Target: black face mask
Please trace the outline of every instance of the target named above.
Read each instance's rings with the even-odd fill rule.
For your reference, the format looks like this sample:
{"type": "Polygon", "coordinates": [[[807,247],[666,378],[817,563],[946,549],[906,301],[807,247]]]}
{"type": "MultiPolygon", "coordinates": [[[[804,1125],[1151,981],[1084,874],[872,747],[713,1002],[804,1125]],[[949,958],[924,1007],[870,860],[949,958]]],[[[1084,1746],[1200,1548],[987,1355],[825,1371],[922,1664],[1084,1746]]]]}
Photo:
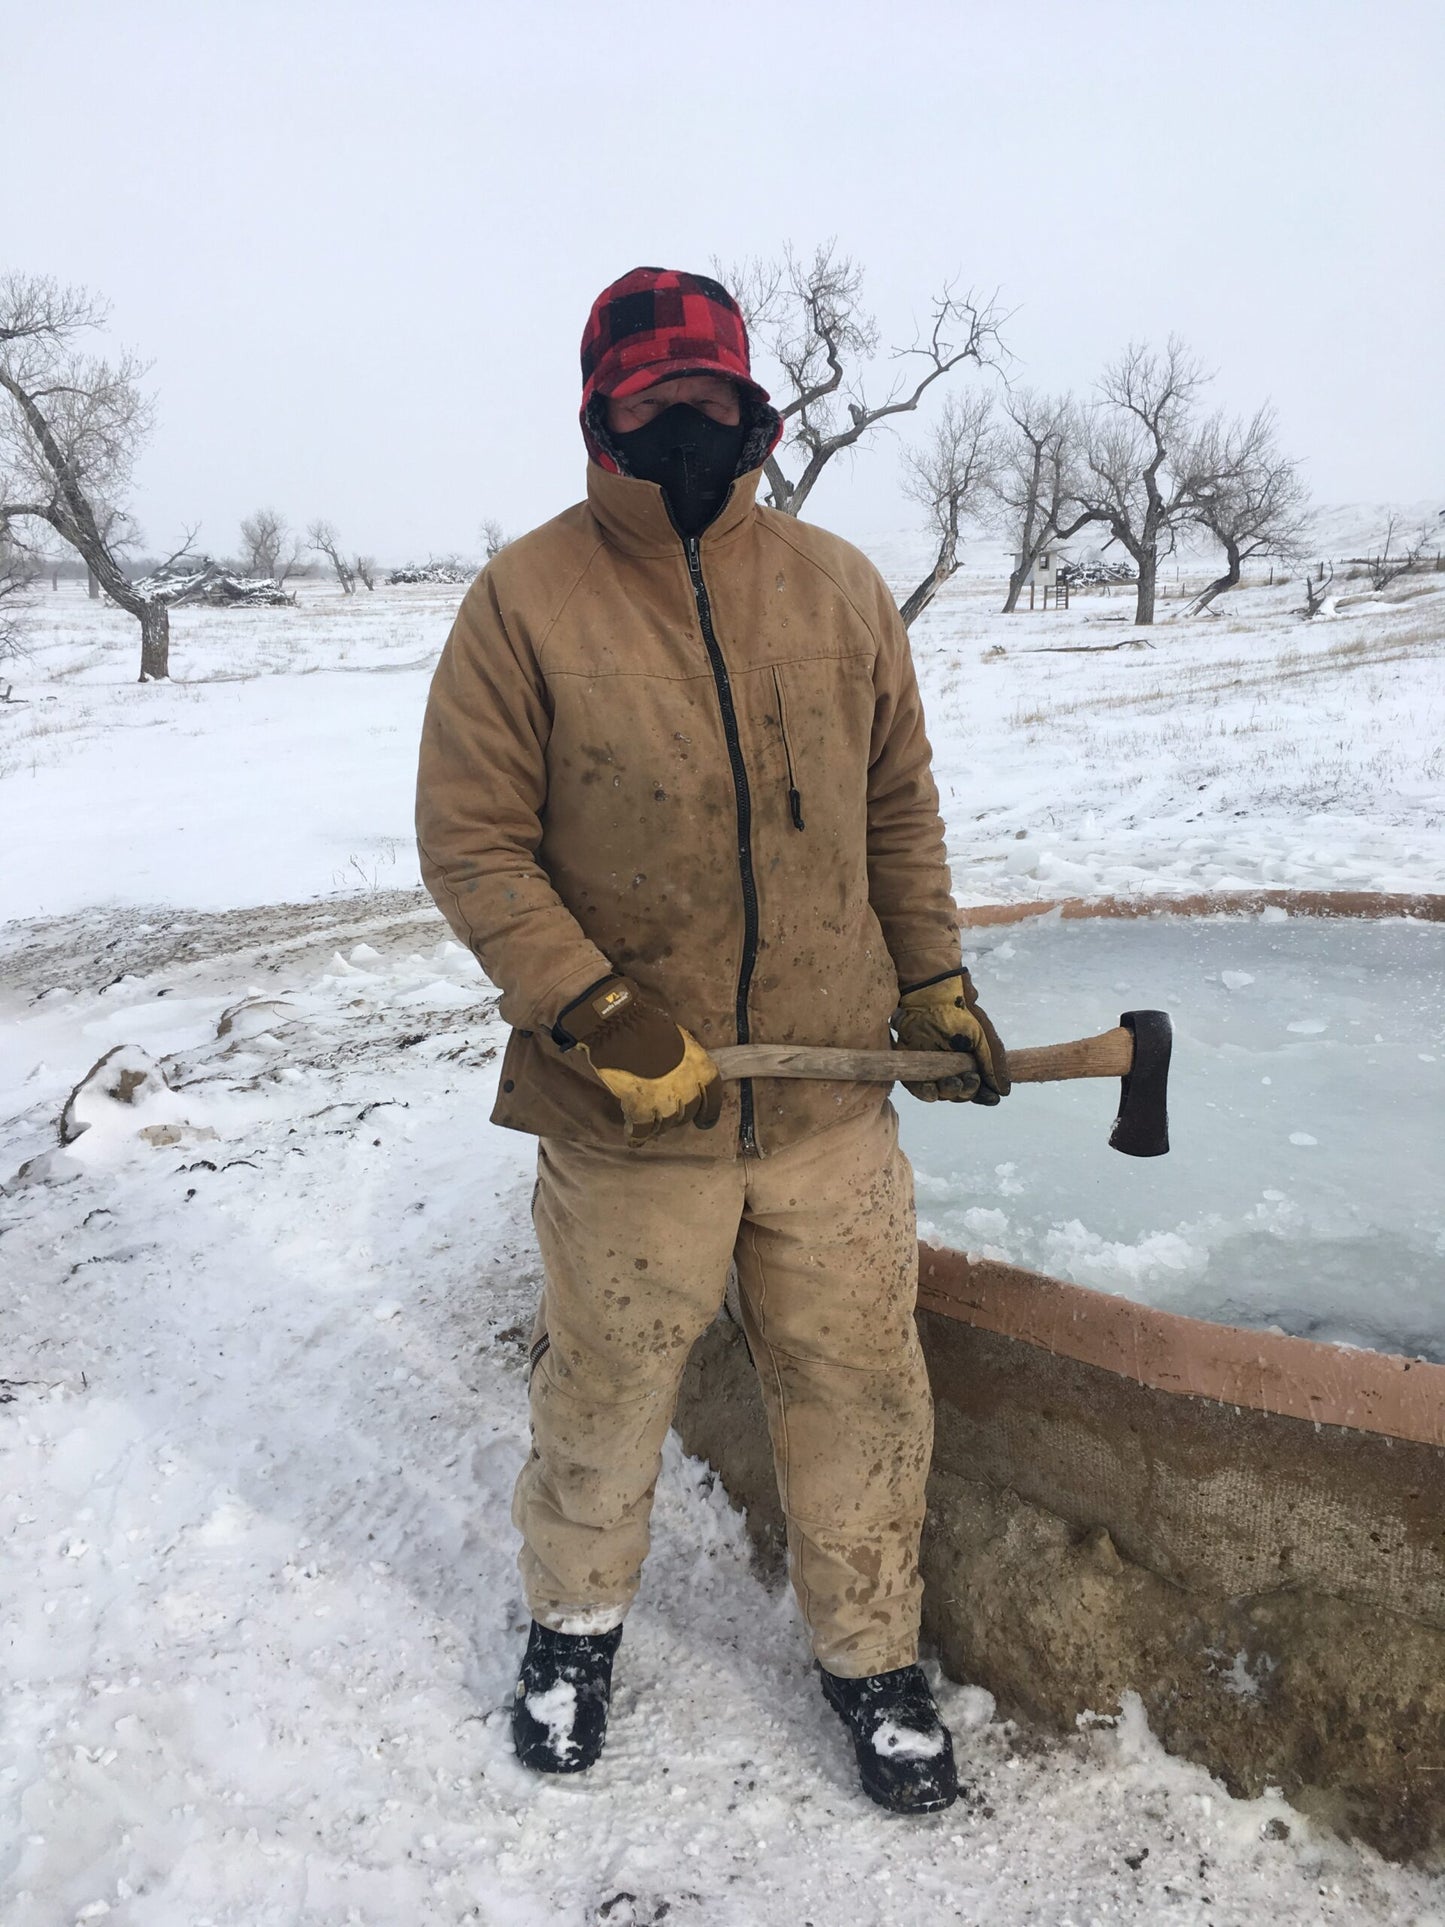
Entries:
{"type": "Polygon", "coordinates": [[[687,403],[676,403],[633,431],[610,433],[630,475],[661,485],[674,523],[685,536],[699,535],[720,511],[733,481],[749,427],[745,420],[731,426],[716,422],[687,403]]]}

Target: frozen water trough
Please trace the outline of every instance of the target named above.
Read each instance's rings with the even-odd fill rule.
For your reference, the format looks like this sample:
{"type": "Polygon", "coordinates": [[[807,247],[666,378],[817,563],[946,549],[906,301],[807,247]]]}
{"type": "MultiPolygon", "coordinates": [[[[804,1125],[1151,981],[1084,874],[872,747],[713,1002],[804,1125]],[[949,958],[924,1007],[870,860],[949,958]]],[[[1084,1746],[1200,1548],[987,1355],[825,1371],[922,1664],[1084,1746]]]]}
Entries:
{"type": "MultiPolygon", "coordinates": [[[[1205,1764],[1242,1795],[1274,1785],[1315,1818],[1397,1857],[1445,1858],[1445,897],[1262,893],[1167,902],[1039,905],[971,913],[966,939],[986,1003],[1006,1038],[1029,1044],[1098,1032],[1127,1007],[1167,1008],[1175,1021],[1170,1157],[1136,1162],[1107,1149],[1111,1097],[1088,1082],[1028,1088],[995,1112],[899,1104],[920,1190],[920,1327],[937,1403],[937,1430],[924,1558],[926,1629],[950,1673],[993,1690],[1003,1709],[1067,1730],[1138,1690],[1165,1745],[1205,1764]]],[[[693,1353],[678,1413],[685,1443],[715,1463],[761,1543],[777,1547],[780,1526],[764,1419],[739,1329],[726,1314],[693,1353]]]]}

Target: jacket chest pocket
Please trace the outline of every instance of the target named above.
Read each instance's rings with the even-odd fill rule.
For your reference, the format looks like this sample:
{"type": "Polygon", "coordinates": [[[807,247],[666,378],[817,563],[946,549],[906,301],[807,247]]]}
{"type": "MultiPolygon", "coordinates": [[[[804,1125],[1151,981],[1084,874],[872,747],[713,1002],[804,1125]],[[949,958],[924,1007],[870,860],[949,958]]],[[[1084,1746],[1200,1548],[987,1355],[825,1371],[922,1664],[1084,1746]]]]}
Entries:
{"type": "Polygon", "coordinates": [[[766,780],[777,785],[791,835],[806,830],[827,837],[840,809],[861,806],[867,793],[875,703],[871,659],[862,656],[798,659],[765,665],[757,681],[755,721],[768,744],[766,780]]]}

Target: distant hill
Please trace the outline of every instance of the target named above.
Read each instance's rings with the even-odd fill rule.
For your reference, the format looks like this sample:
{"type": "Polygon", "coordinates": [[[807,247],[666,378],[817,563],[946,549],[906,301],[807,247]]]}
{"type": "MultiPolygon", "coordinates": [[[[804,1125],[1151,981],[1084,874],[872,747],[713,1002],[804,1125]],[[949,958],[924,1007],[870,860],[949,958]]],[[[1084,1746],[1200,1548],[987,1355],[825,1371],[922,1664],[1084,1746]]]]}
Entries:
{"type": "Polygon", "coordinates": [[[1377,555],[1383,548],[1387,526],[1392,513],[1399,520],[1395,547],[1412,540],[1423,523],[1437,531],[1436,547],[1445,551],[1445,493],[1439,498],[1407,503],[1319,504],[1311,513],[1312,546],[1320,557],[1335,559],[1347,556],[1377,555]]]}

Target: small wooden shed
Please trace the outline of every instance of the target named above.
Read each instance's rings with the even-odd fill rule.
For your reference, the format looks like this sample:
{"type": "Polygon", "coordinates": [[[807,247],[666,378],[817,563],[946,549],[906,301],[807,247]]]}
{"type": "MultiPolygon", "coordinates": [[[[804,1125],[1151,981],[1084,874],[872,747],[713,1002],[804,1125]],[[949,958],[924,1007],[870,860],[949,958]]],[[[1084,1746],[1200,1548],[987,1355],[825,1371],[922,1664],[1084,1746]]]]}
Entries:
{"type": "MultiPolygon", "coordinates": [[[[1056,545],[1047,547],[1038,554],[1032,567],[1024,578],[1029,588],[1031,610],[1035,608],[1037,594],[1042,591],[1042,606],[1046,611],[1051,605],[1068,607],[1068,580],[1066,575],[1061,581],[1059,571],[1069,561],[1066,551],[1056,545]]],[[[1022,562],[1022,551],[1012,554],[1012,567],[1016,571],[1022,562]]]]}

